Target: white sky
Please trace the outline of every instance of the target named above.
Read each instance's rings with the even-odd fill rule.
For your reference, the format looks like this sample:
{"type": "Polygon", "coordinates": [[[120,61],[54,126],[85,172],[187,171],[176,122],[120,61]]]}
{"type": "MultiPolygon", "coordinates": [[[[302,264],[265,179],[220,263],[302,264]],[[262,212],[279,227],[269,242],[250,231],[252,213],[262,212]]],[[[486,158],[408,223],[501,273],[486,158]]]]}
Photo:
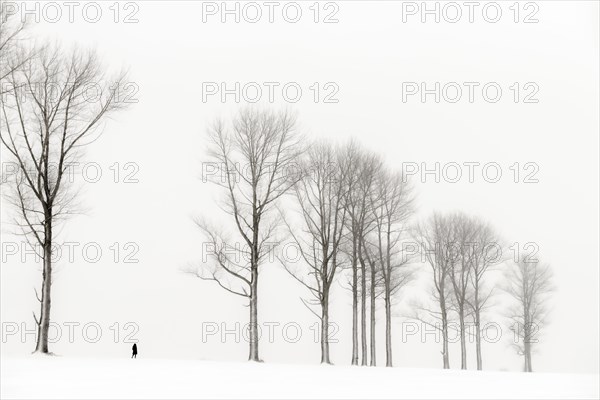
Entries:
{"type": "MultiPolygon", "coordinates": [[[[126,356],[131,345],[112,343],[111,324],[132,321],[139,325],[140,354],[151,357],[245,360],[247,344],[210,338],[202,344],[202,322],[247,323],[247,310],[238,298],[180,271],[200,259],[202,237],[191,218],[202,214],[228,223],[216,207],[217,188],[200,180],[207,126],[216,116],[228,116],[239,107],[230,96],[224,105],[216,95],[202,102],[202,82],[281,82],[298,82],[304,94],[297,104],[287,104],[276,90],[275,108],[289,107],[298,113],[302,131],[311,137],[343,141],[352,137],[385,156],[391,165],[400,166],[402,162],[433,163],[498,162],[504,174],[499,183],[488,183],[477,174],[474,183],[418,182],[418,217],[428,216],[433,210],[463,210],[488,219],[509,242],[537,242],[541,258],[554,267],[557,290],[553,298],[551,320],[532,363],[535,370],[598,373],[598,136],[599,82],[598,3],[590,1],[538,1],[537,24],[513,23],[512,2],[499,2],[503,14],[498,24],[486,23],[476,9],[474,23],[420,22],[418,15],[402,23],[402,2],[354,1],[338,2],[337,24],[312,23],[311,2],[300,2],[304,14],[299,24],[286,23],[276,10],[274,23],[220,22],[218,14],[202,23],[202,2],[138,2],[137,24],[114,23],[111,3],[102,3],[103,16],[97,24],[88,23],[76,12],[75,22],[39,23],[31,31],[32,36],[97,48],[108,68],[130,68],[130,80],[139,87],[139,102],[107,124],[103,138],[88,149],[86,159],[103,167],[100,183],[87,183],[81,201],[90,212],[67,221],[59,240],[100,243],[104,255],[98,263],[84,262],[79,248],[76,263],[60,262],[53,287],[52,319],[57,322],[98,322],[105,334],[96,345],[84,342],[78,327],[73,345],[64,339],[51,348],[63,355],[126,356]],[[497,82],[504,91],[500,102],[487,103],[476,88],[474,103],[420,102],[417,95],[402,103],[402,82],[481,82],[497,82]],[[137,242],[139,264],[114,263],[109,247],[113,243],[137,242]],[[514,103],[509,86],[535,81],[539,88],[537,104],[514,103]],[[139,165],[138,184],[113,183],[111,167],[115,162],[139,165]],[[511,164],[537,163],[539,184],[512,183],[511,164]],[[337,104],[314,102],[309,88],[314,82],[338,84],[337,104]]],[[[276,264],[264,266],[260,284],[260,322],[299,323],[305,333],[299,343],[287,343],[277,328],[274,343],[261,343],[261,357],[270,362],[317,363],[320,351],[311,334],[315,319],[297,298],[307,294],[276,264]]],[[[1,269],[1,322],[25,322],[33,328],[32,311],[38,309],[32,288],[42,280],[32,256],[24,263],[16,256],[6,256],[1,269]]],[[[440,344],[413,337],[402,344],[401,317],[397,317],[394,328],[395,366],[441,367],[440,344]]],[[[331,351],[334,363],[350,363],[350,293],[336,288],[331,318],[341,326],[331,351]]],[[[484,368],[519,370],[522,362],[508,345],[509,332],[504,340],[484,346],[484,368]]],[[[31,335],[25,344],[11,336],[2,346],[2,354],[22,354],[35,348],[31,335]]],[[[7,209],[2,205],[2,242],[15,242],[6,223],[7,209]]],[[[408,300],[426,292],[418,285],[404,296],[398,314],[405,312],[408,300]]],[[[383,318],[380,322],[379,361],[384,361],[383,318]]],[[[457,346],[450,349],[453,368],[460,363],[457,346]]],[[[474,345],[469,348],[469,366],[475,366],[474,345]]],[[[121,9],[120,18],[135,8],[121,9]]]]}

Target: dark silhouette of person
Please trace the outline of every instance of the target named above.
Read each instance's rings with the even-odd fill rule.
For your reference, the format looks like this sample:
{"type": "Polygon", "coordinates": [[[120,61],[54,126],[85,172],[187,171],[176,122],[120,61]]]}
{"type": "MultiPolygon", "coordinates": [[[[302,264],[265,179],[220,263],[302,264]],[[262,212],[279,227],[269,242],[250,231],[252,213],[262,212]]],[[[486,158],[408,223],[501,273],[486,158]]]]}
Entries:
{"type": "Polygon", "coordinates": [[[135,342],[132,347],[132,358],[137,358],[137,353],[138,353],[137,349],[137,345],[135,342]]]}

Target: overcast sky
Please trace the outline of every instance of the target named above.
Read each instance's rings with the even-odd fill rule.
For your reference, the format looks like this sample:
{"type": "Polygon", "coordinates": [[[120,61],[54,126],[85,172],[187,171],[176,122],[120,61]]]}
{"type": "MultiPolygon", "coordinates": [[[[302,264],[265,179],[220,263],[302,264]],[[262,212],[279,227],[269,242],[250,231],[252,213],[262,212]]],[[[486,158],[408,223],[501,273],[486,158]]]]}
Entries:
{"type": "MultiPolygon", "coordinates": [[[[259,1],[262,18],[253,24],[254,10],[240,4],[240,22],[220,13],[221,3],[141,1],[120,4],[118,16],[110,3],[99,3],[103,14],[97,24],[85,20],[77,7],[72,24],[63,5],[61,21],[34,23],[29,36],[97,50],[108,69],[129,68],[133,105],[106,124],[102,138],[86,150],[87,181],[78,176],[87,213],[70,219],[60,231],[59,241],[79,241],[73,264],[63,255],[54,277],[52,319],[57,322],[99,323],[104,337],[94,345],[82,339],[81,326],[75,329],[74,344],[63,338],[50,349],[66,356],[119,356],[128,354],[130,344],[123,343],[126,321],[137,323],[140,354],[146,357],[246,360],[247,344],[229,335],[223,344],[217,334],[202,341],[203,322],[230,329],[247,322],[247,309],[239,298],[180,271],[201,260],[202,236],[191,220],[201,214],[234,229],[216,205],[220,190],[200,179],[206,155],[206,127],[217,117],[229,117],[247,99],[256,97],[251,84],[237,104],[234,97],[205,91],[224,82],[229,90],[255,81],[263,90],[259,105],[275,109],[289,108],[298,114],[301,131],[311,138],[327,138],[341,143],[352,137],[385,156],[391,167],[417,166],[420,170],[413,176],[418,195],[416,220],[438,211],[461,210],[485,218],[497,228],[507,243],[537,243],[540,258],[553,266],[557,290],[552,299],[552,312],[533,362],[536,371],[598,373],[599,333],[598,187],[599,87],[598,3],[590,1],[537,1],[527,8],[521,3],[516,23],[513,2],[497,2],[502,17],[493,24],[495,8],[476,7],[470,24],[466,7],[461,5],[462,19],[450,24],[456,10],[440,6],[440,23],[431,14],[423,24],[418,3],[383,1],[342,1],[320,6],[317,18],[313,2],[298,2],[298,7],[279,3],[269,23],[268,8],[259,1]],[[98,243],[103,252],[99,262],[87,262],[81,253],[84,243],[98,243]],[[440,102],[436,103],[433,95],[409,94],[424,81],[428,90],[440,83],[440,102]],[[433,169],[436,163],[449,166],[438,184],[432,175],[421,176],[423,167],[433,169]],[[495,174],[482,175],[482,166],[489,163],[503,173],[498,182],[492,183],[495,174]],[[451,184],[453,163],[463,166],[461,180],[451,184]],[[469,162],[479,163],[472,183],[467,177],[469,162]],[[124,263],[124,257],[137,248],[136,263],[124,263]],[[266,82],[274,82],[274,102],[270,104],[266,82]],[[120,343],[113,343],[114,323],[119,322],[120,343]],[[297,103],[289,101],[298,86],[303,92],[297,103]],[[97,165],[103,174],[97,183],[91,183],[97,165]],[[296,7],[303,12],[297,24],[285,21],[294,19],[296,7]],[[473,103],[464,82],[473,82],[473,103]],[[457,85],[463,96],[454,104],[457,85]],[[121,250],[115,263],[114,242],[121,250]],[[492,103],[498,86],[503,94],[492,103]],[[128,174],[139,183],[125,183],[128,174]],[[521,172],[515,184],[514,168],[521,172]],[[528,176],[538,183],[524,183],[528,176]],[[538,23],[523,23],[526,17],[538,23]]],[[[264,265],[259,288],[259,321],[276,323],[274,343],[261,342],[261,357],[268,362],[317,363],[320,354],[311,329],[316,320],[298,299],[306,293],[278,264],[264,265]],[[304,332],[297,344],[283,338],[282,325],[295,322],[304,332]]],[[[42,280],[34,256],[6,255],[7,244],[23,240],[10,235],[9,212],[2,203],[1,322],[25,323],[33,330],[32,310],[38,310],[33,290],[42,280]]],[[[405,367],[441,367],[440,343],[414,335],[403,341],[402,330],[411,299],[426,296],[427,266],[422,266],[422,279],[400,298],[394,329],[394,365],[405,367]]],[[[351,296],[337,284],[330,316],[340,326],[332,350],[333,363],[349,364],[351,345],[351,296]]],[[[522,361],[509,346],[511,335],[502,319],[491,312],[486,319],[503,326],[503,337],[496,343],[484,343],[483,356],[485,369],[521,370],[522,361]]],[[[2,354],[25,354],[36,345],[31,334],[24,343],[12,336],[2,345],[2,354]]],[[[456,345],[451,348],[451,364],[456,368],[460,354],[456,345]]],[[[469,350],[469,363],[474,367],[474,344],[469,350]]],[[[383,331],[378,349],[383,360],[383,331]]]]}

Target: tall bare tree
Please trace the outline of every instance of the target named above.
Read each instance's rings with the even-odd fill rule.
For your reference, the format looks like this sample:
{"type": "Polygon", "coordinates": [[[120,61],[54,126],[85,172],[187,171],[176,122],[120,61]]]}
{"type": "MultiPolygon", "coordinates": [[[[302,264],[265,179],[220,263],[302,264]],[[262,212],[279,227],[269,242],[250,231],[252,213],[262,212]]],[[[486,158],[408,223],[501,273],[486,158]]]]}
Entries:
{"type": "Polygon", "coordinates": [[[507,282],[506,291],[513,301],[513,305],[508,311],[508,316],[512,322],[511,328],[514,333],[514,346],[518,353],[524,357],[524,372],[533,372],[532,361],[532,354],[535,346],[538,342],[537,336],[547,319],[548,309],[548,301],[553,290],[552,277],[552,272],[549,265],[543,264],[537,260],[532,260],[529,256],[525,255],[520,257],[514,267],[508,270],[506,274],[507,282]]]}
{"type": "Polygon", "coordinates": [[[19,166],[19,173],[12,175],[7,183],[8,190],[2,192],[17,211],[16,224],[32,246],[41,248],[43,262],[41,296],[36,290],[36,296],[40,303],[40,317],[34,316],[38,329],[36,352],[48,353],[48,336],[51,306],[51,288],[53,275],[52,249],[56,225],[65,217],[74,212],[74,200],[76,196],[68,179],[63,179],[73,161],[81,154],[83,148],[97,139],[104,119],[127,104],[117,101],[124,77],[123,73],[111,79],[100,65],[95,53],[76,50],[68,53],[57,47],[45,47],[36,51],[35,55],[11,70],[5,79],[9,82],[9,90],[2,95],[0,140],[9,157],[19,166]],[[93,89],[93,96],[88,92],[93,89]]]}
{"type": "MultiPolygon", "coordinates": [[[[385,305],[386,366],[391,367],[393,363],[392,348],[392,302],[394,295],[400,291],[413,278],[413,271],[409,269],[409,259],[401,241],[406,238],[407,228],[407,221],[412,211],[412,188],[406,180],[402,172],[392,173],[382,170],[378,175],[376,189],[370,193],[371,207],[374,219],[373,235],[368,237],[374,241],[373,246],[365,246],[365,251],[368,255],[372,249],[376,249],[376,253],[369,255],[368,260],[376,260],[381,276],[381,284],[385,305]]],[[[374,345],[374,316],[375,308],[374,304],[375,296],[372,295],[371,300],[372,329],[371,333],[372,361],[375,356],[374,345]]],[[[372,278],[370,291],[374,291],[376,282],[372,278]]],[[[371,268],[371,276],[375,275],[375,268],[371,268]]]]}
{"type": "Polygon", "coordinates": [[[470,282],[472,293],[466,300],[471,310],[475,327],[476,354],[477,370],[483,370],[481,343],[482,335],[481,329],[482,319],[482,314],[487,307],[495,287],[487,288],[485,284],[487,273],[495,266],[504,261],[503,253],[499,236],[490,224],[478,219],[474,219],[474,234],[468,250],[470,253],[469,258],[471,263],[470,282]]]}
{"type": "Polygon", "coordinates": [[[310,292],[311,297],[303,302],[321,321],[321,363],[330,364],[329,345],[329,312],[330,290],[341,260],[338,256],[343,235],[346,215],[344,204],[346,192],[346,175],[349,170],[343,162],[347,161],[332,145],[321,142],[311,145],[301,169],[301,178],[293,188],[302,216],[302,234],[296,233],[296,229],[286,221],[289,232],[299,249],[302,259],[308,268],[292,268],[289,261],[281,257],[280,260],[287,271],[310,292]],[[320,314],[315,313],[311,307],[316,305],[320,306],[320,314]]]}
{"type": "Polygon", "coordinates": [[[345,204],[348,215],[347,224],[348,231],[347,236],[350,243],[350,262],[352,269],[352,279],[351,286],[353,294],[353,342],[352,365],[358,365],[358,298],[360,292],[360,319],[361,365],[366,366],[368,362],[367,329],[367,279],[368,273],[366,256],[363,248],[364,238],[373,228],[373,217],[370,207],[369,195],[374,188],[377,173],[382,169],[382,162],[380,157],[372,153],[367,152],[360,148],[355,142],[350,142],[345,151],[349,170],[347,182],[348,188],[345,204]]]}
{"type": "Polygon", "coordinates": [[[207,264],[199,276],[216,282],[227,291],[246,298],[249,306],[249,361],[259,361],[258,306],[258,287],[260,267],[273,246],[273,237],[280,220],[270,215],[277,201],[294,186],[300,177],[295,164],[301,152],[300,138],[296,130],[296,118],[288,112],[272,112],[247,108],[240,111],[229,127],[223,120],[216,121],[209,131],[211,161],[212,181],[224,189],[225,200],[221,207],[231,218],[236,230],[237,243],[241,242],[246,246],[242,249],[204,221],[196,221],[216,250],[211,252],[213,262],[207,264]],[[233,250],[239,254],[224,256],[225,250],[233,250]]]}
{"type": "Polygon", "coordinates": [[[347,213],[347,217],[346,222],[349,228],[346,230],[347,241],[345,249],[350,261],[351,274],[350,285],[350,289],[352,293],[352,346],[351,365],[358,365],[358,343],[359,339],[358,322],[358,303],[359,283],[358,254],[359,238],[358,231],[360,226],[357,197],[353,188],[356,182],[356,176],[360,170],[362,151],[356,141],[350,141],[343,150],[345,159],[343,163],[347,166],[348,172],[346,175],[346,196],[344,205],[347,213]]]}
{"type": "Polygon", "coordinates": [[[473,260],[473,256],[472,245],[476,237],[477,226],[474,219],[463,213],[456,213],[449,216],[455,235],[454,243],[448,244],[452,246],[451,250],[457,257],[450,270],[450,280],[452,284],[453,291],[453,299],[458,317],[461,354],[461,369],[467,369],[467,346],[466,337],[467,333],[466,320],[470,310],[468,306],[469,295],[471,297],[471,279],[473,260]]]}
{"type": "Polygon", "coordinates": [[[452,290],[451,277],[452,271],[459,260],[459,254],[456,250],[456,231],[451,216],[434,213],[426,222],[417,226],[415,235],[421,246],[421,253],[425,261],[431,268],[433,281],[432,298],[437,305],[439,311],[423,306],[419,307],[420,311],[424,311],[426,315],[419,315],[418,311],[414,318],[430,325],[441,331],[442,337],[442,356],[444,369],[450,369],[449,354],[449,329],[450,313],[452,309],[452,290]]]}

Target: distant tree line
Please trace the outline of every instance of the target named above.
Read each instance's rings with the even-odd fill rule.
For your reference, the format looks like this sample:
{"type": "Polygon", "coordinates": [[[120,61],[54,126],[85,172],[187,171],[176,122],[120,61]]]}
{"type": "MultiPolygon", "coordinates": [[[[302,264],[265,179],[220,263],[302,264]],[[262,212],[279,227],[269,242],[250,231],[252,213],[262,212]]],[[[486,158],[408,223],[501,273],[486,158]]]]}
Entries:
{"type": "Polygon", "coordinates": [[[495,289],[501,289],[511,300],[511,307],[505,314],[511,320],[518,353],[524,356],[524,371],[531,371],[531,356],[537,335],[546,318],[548,294],[552,290],[550,268],[532,257],[521,255],[516,261],[506,256],[507,248],[493,227],[481,219],[461,212],[435,213],[423,221],[414,221],[416,189],[401,169],[392,169],[380,155],[367,150],[354,140],[342,145],[320,140],[309,142],[298,131],[296,117],[290,113],[244,108],[231,121],[217,120],[209,130],[209,163],[213,165],[211,179],[226,194],[218,204],[232,222],[233,232],[201,219],[196,222],[211,245],[210,260],[193,272],[202,279],[214,281],[226,291],[246,298],[249,306],[249,360],[260,361],[258,349],[258,285],[261,269],[273,247],[266,245],[278,241],[277,232],[296,245],[301,259],[291,261],[278,255],[278,262],[305,291],[302,301],[321,322],[321,362],[330,364],[330,304],[332,300],[332,286],[338,279],[348,283],[352,299],[352,344],[350,360],[352,365],[376,365],[377,304],[383,299],[386,366],[393,366],[393,324],[394,306],[405,289],[418,275],[427,273],[431,289],[426,299],[412,305],[414,315],[409,316],[442,331],[442,368],[450,368],[449,339],[450,322],[456,320],[460,344],[461,369],[467,369],[467,336],[475,335],[477,370],[483,369],[482,345],[482,321],[495,289]],[[501,282],[492,278],[490,272],[504,266],[501,282]],[[472,322],[475,328],[474,334],[466,327],[472,322]],[[245,246],[236,246],[241,241],[245,246]]]}

